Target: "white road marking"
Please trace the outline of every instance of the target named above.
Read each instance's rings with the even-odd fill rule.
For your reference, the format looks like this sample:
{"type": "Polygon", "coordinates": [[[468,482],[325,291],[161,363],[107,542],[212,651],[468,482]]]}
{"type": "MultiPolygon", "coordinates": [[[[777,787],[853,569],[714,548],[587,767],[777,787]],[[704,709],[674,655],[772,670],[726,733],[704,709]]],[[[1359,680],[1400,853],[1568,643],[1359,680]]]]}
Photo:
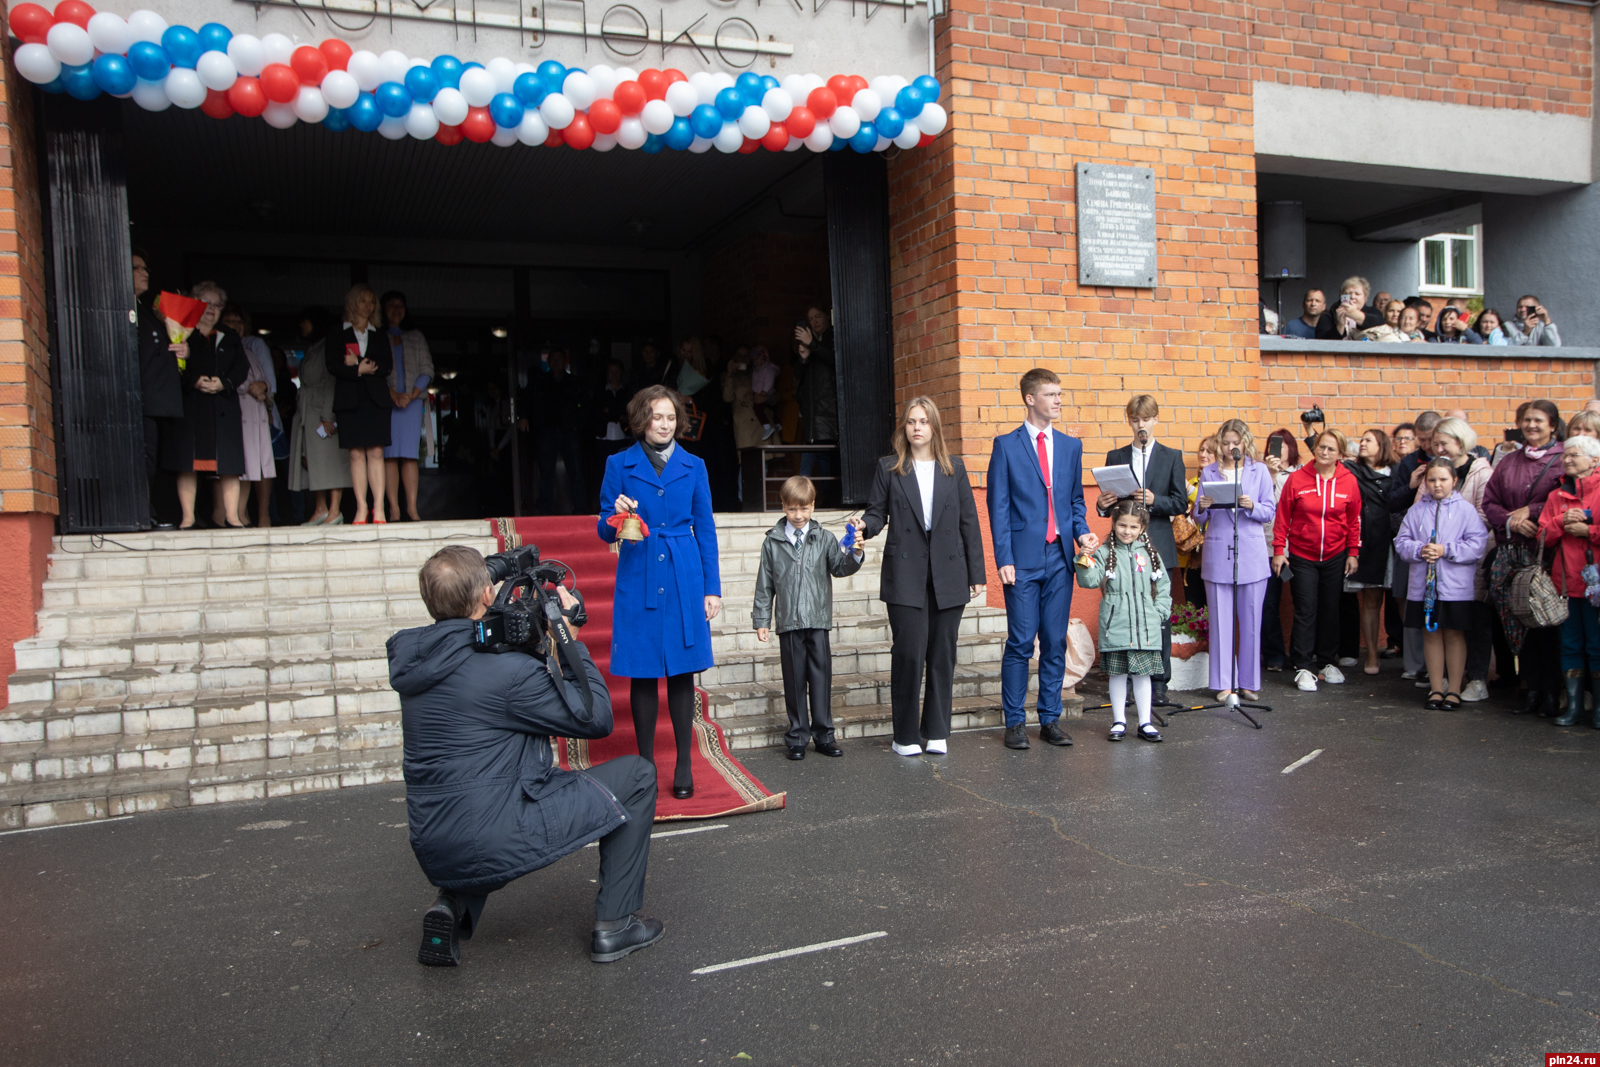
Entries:
{"type": "Polygon", "coordinates": [[[62,823],[0,832],[0,836],[9,836],[9,835],[70,827],[102,824],[112,822],[122,821],[133,818],[132,814],[118,817],[62,823]]]}
{"type": "Polygon", "coordinates": [[[1286,775],[1305,765],[1314,760],[1325,751],[1319,748],[1284,768],[1280,773],[1286,775]]]}
{"type": "MultiPolygon", "coordinates": [[[[659,832],[651,835],[651,840],[698,833],[728,828],[729,824],[717,824],[713,825],[659,832]]],[[[590,842],[585,848],[598,848],[598,842],[590,842]]]]}
{"type": "Polygon", "coordinates": [[[690,973],[696,975],[703,975],[795,956],[817,952],[886,937],[885,930],[771,953],[696,969],[690,973]]]}

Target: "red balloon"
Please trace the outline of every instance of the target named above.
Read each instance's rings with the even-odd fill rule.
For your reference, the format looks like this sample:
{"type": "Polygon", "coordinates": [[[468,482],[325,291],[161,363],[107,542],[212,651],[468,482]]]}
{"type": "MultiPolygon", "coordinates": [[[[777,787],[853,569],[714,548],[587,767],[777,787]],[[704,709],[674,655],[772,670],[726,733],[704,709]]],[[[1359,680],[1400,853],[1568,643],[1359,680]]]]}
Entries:
{"type": "Polygon", "coordinates": [[[601,134],[614,134],[619,127],[622,119],[622,113],[615,101],[601,98],[594,101],[588,111],[589,122],[594,131],[601,134]]]}
{"type": "Polygon", "coordinates": [[[639,74],[638,82],[645,91],[648,100],[664,99],[666,90],[671,81],[663,72],[655,69],[647,69],[639,74]]]}
{"type": "Polygon", "coordinates": [[[766,134],[760,139],[760,143],[770,151],[779,152],[785,149],[790,139],[790,133],[782,123],[773,123],[766,134]]]}
{"type": "Polygon", "coordinates": [[[264,67],[259,77],[261,87],[267,99],[272,102],[285,103],[292,102],[297,96],[300,86],[300,79],[293,69],[283,64],[269,64],[264,67]]]}
{"type": "Polygon", "coordinates": [[[648,98],[644,89],[638,81],[628,80],[618,84],[613,93],[613,99],[623,116],[634,116],[640,113],[648,98]]]}
{"type": "Polygon", "coordinates": [[[329,70],[327,57],[318,49],[307,45],[302,45],[293,51],[290,61],[290,66],[303,85],[318,86],[329,70]]]}
{"type": "Polygon", "coordinates": [[[54,19],[55,23],[69,22],[86,29],[89,21],[96,12],[94,8],[80,0],[62,0],[55,8],[54,19]]]}
{"type": "Polygon", "coordinates": [[[686,82],[690,79],[682,71],[674,68],[667,68],[662,72],[667,78],[669,84],[679,82],[686,82]]]}
{"type": "Polygon", "coordinates": [[[340,39],[327,39],[318,46],[318,50],[323,54],[327,61],[328,70],[346,70],[349,59],[353,53],[353,49],[340,39]]]}
{"type": "Polygon", "coordinates": [[[216,119],[227,119],[236,113],[234,107],[228,102],[228,91],[208,89],[206,93],[206,99],[201,105],[200,110],[207,115],[216,119]]]}
{"type": "Polygon", "coordinates": [[[24,43],[46,43],[48,31],[54,22],[52,15],[42,6],[31,3],[22,3],[11,9],[9,16],[9,25],[12,32],[24,43]]]}
{"type": "Polygon", "coordinates": [[[745,137],[739,151],[740,154],[748,154],[754,152],[761,147],[762,142],[759,140],[745,137]]]}
{"type": "Polygon", "coordinates": [[[461,125],[449,125],[441,124],[435,138],[439,143],[449,146],[458,145],[464,138],[461,125]]]}
{"type": "Polygon", "coordinates": [[[805,106],[799,106],[792,109],[784,124],[790,136],[799,139],[803,139],[809,136],[815,129],[817,122],[817,117],[811,109],[805,106]]]}
{"type": "Polygon", "coordinates": [[[854,93],[867,89],[870,83],[862,75],[851,75],[848,79],[851,89],[851,95],[853,98],[854,93]]]}
{"type": "Polygon", "coordinates": [[[477,143],[486,143],[493,137],[496,127],[487,107],[470,107],[466,118],[461,124],[461,129],[467,139],[477,143]]]}
{"type": "Polygon", "coordinates": [[[826,86],[834,95],[839,104],[848,104],[854,95],[854,89],[850,77],[843,75],[835,75],[827,80],[826,86]]]}
{"type": "Polygon", "coordinates": [[[934,135],[924,133],[919,137],[918,147],[925,147],[933,143],[936,139],[934,135]]]}
{"type": "Polygon", "coordinates": [[[563,131],[558,129],[551,129],[549,135],[543,144],[547,147],[559,147],[565,144],[565,139],[563,135],[563,131]]]}
{"type": "Polygon", "coordinates": [[[811,91],[806,100],[806,107],[812,114],[815,120],[827,120],[838,107],[838,97],[831,89],[820,87],[811,91]]]}
{"type": "Polygon", "coordinates": [[[565,141],[569,146],[580,150],[589,148],[594,143],[595,133],[588,116],[584,111],[578,111],[570,124],[562,131],[565,141]]]}
{"type": "Polygon", "coordinates": [[[263,113],[268,101],[260,82],[255,77],[239,76],[225,94],[228,102],[238,114],[248,117],[257,117],[263,113]]]}

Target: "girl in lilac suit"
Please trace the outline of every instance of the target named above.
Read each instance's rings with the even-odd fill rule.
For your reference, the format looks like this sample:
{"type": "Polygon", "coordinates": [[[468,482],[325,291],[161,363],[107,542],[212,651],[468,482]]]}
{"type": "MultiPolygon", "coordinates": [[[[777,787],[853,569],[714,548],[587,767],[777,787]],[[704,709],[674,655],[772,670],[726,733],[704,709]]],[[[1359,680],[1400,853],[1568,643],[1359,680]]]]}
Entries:
{"type": "Polygon", "coordinates": [[[1194,504],[1194,517],[1206,530],[1201,558],[1210,620],[1210,683],[1220,701],[1226,701],[1236,684],[1247,700],[1259,699],[1261,660],[1261,614],[1270,569],[1265,528],[1274,518],[1276,501],[1271,470],[1255,458],[1255,441],[1244,421],[1233,418],[1222,424],[1217,433],[1219,460],[1200,472],[1201,491],[1194,504]],[[1236,481],[1239,506],[1219,506],[1204,491],[1204,482],[1236,481]],[[1238,627],[1238,657],[1237,680],[1234,675],[1234,628],[1238,627]],[[1235,577],[1234,545],[1236,523],[1238,557],[1235,577]]]}

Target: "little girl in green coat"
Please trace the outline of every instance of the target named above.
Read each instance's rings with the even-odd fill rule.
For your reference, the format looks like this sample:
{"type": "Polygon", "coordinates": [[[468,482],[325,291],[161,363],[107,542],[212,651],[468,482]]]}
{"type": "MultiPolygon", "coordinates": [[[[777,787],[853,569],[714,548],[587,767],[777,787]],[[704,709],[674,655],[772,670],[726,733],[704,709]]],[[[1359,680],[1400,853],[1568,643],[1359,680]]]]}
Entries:
{"type": "Polygon", "coordinates": [[[1172,598],[1169,576],[1147,535],[1149,514],[1145,506],[1128,499],[1112,508],[1113,538],[1090,555],[1077,559],[1077,581],[1083,588],[1100,588],[1099,648],[1103,670],[1108,674],[1114,722],[1107,739],[1120,742],[1126,734],[1125,708],[1130,676],[1139,719],[1138,737],[1150,742],[1163,740],[1151,721],[1152,693],[1151,677],[1162,672],[1162,625],[1171,615],[1172,598]]]}

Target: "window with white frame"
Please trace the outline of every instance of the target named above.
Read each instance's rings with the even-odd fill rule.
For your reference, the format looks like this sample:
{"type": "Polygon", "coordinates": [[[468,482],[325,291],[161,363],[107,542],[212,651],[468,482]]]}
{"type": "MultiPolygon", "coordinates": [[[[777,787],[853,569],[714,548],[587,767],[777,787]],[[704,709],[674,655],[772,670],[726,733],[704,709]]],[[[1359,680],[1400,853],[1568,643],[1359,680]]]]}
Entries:
{"type": "Polygon", "coordinates": [[[1483,291],[1481,261],[1480,225],[1473,225],[1459,230],[1432,235],[1419,241],[1419,292],[1423,294],[1456,295],[1481,295],[1483,291]]]}

